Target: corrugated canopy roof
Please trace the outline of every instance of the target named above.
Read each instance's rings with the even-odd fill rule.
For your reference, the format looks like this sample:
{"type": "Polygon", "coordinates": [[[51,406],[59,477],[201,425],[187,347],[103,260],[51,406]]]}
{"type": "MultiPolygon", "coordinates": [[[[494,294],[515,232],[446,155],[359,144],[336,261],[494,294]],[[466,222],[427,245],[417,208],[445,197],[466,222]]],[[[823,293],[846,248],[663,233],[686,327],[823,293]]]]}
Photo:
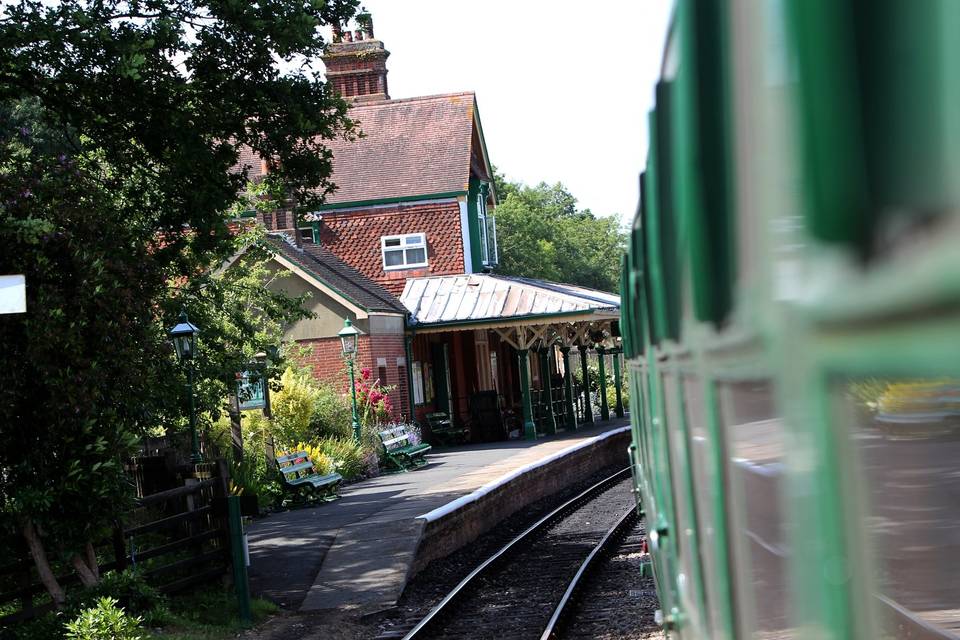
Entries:
{"type": "Polygon", "coordinates": [[[516,320],[565,314],[609,312],[603,315],[615,315],[619,312],[620,299],[617,295],[576,286],[515,277],[487,274],[458,275],[408,279],[400,299],[411,315],[411,324],[418,325],[461,324],[466,323],[491,324],[501,320],[505,326],[516,320]]]}

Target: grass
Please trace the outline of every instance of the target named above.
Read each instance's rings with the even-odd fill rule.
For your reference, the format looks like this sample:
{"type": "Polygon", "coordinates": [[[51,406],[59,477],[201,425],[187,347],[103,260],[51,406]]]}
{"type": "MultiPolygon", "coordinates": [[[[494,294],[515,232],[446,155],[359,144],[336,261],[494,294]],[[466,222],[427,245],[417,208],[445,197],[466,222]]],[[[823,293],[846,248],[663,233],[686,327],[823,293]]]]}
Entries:
{"type": "MultiPolygon", "coordinates": [[[[240,624],[236,597],[232,592],[216,587],[194,591],[170,598],[169,615],[164,619],[162,628],[151,630],[151,637],[160,640],[221,640],[234,637],[245,629],[240,624]]],[[[258,624],[277,611],[277,607],[268,601],[260,599],[252,599],[251,606],[253,623],[258,624]]]]}

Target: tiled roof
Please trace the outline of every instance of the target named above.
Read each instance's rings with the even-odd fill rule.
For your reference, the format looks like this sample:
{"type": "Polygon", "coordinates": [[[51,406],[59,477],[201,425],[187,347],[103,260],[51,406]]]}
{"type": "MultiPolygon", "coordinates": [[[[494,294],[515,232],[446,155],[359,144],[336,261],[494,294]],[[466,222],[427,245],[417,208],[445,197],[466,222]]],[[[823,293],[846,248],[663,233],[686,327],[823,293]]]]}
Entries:
{"type": "Polygon", "coordinates": [[[406,313],[406,309],[398,299],[382,287],[343,262],[327,249],[310,243],[304,243],[303,248],[297,248],[284,239],[276,235],[271,235],[268,240],[281,256],[291,261],[360,307],[372,312],[406,313]]]}
{"type": "Polygon", "coordinates": [[[618,313],[620,302],[619,296],[586,288],[529,279],[487,274],[459,275],[408,279],[400,299],[411,315],[411,324],[434,324],[472,322],[509,321],[522,318],[580,312],[599,312],[618,313]]]}
{"type": "MultiPolygon", "coordinates": [[[[326,199],[328,204],[400,198],[423,195],[467,191],[469,181],[475,97],[472,92],[450,94],[354,104],[348,115],[359,122],[365,136],[352,142],[336,139],[324,142],[333,152],[334,173],[331,180],[338,189],[326,199]]],[[[240,166],[249,166],[249,178],[254,179],[262,174],[260,160],[252,150],[245,148],[240,152],[240,166]]]]}

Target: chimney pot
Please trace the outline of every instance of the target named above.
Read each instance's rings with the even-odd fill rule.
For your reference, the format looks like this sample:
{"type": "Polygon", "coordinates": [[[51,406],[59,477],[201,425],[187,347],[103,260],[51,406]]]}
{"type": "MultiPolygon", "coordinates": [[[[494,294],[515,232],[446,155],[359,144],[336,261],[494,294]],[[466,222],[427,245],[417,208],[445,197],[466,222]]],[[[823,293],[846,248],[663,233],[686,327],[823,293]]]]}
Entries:
{"type": "Polygon", "coordinates": [[[342,40],[342,29],[340,23],[334,23],[332,27],[332,33],[333,37],[332,39],[334,43],[340,43],[342,40]]]}
{"type": "Polygon", "coordinates": [[[348,30],[342,33],[345,41],[348,42],[353,42],[353,38],[352,33],[348,30]]]}
{"type": "Polygon", "coordinates": [[[359,29],[357,29],[354,33],[354,37],[355,41],[363,41],[364,37],[364,36],[363,32],[359,29]]]}

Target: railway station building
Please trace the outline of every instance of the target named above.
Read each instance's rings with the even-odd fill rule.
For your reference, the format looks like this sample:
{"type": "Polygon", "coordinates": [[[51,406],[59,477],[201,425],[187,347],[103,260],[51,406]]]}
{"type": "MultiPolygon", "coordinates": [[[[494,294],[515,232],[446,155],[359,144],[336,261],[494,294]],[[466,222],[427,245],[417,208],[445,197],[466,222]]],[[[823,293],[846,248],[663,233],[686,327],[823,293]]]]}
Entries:
{"type": "MultiPolygon", "coordinates": [[[[390,388],[397,417],[415,418],[426,430],[460,432],[474,440],[504,439],[511,430],[531,437],[595,418],[589,397],[573,382],[573,370],[587,374],[586,361],[606,353],[602,366],[619,370],[619,296],[575,286],[497,275],[496,191],[475,96],[471,91],[393,100],[388,93],[386,60],[389,55],[370,24],[354,34],[336,34],[324,57],[329,82],[353,104],[350,114],[365,134],[355,141],[330,140],[336,189],[318,211],[296,225],[289,211],[257,213],[276,251],[271,267],[292,273],[270,284],[293,294],[311,293],[308,305],[315,316],[286,327],[284,339],[297,342],[316,378],[346,385],[338,333],[347,318],[361,331],[355,363],[390,388]]],[[[240,157],[252,180],[262,178],[268,167],[250,152],[240,157]]],[[[599,412],[622,414],[619,385],[615,396],[601,401],[599,412]]]]}

